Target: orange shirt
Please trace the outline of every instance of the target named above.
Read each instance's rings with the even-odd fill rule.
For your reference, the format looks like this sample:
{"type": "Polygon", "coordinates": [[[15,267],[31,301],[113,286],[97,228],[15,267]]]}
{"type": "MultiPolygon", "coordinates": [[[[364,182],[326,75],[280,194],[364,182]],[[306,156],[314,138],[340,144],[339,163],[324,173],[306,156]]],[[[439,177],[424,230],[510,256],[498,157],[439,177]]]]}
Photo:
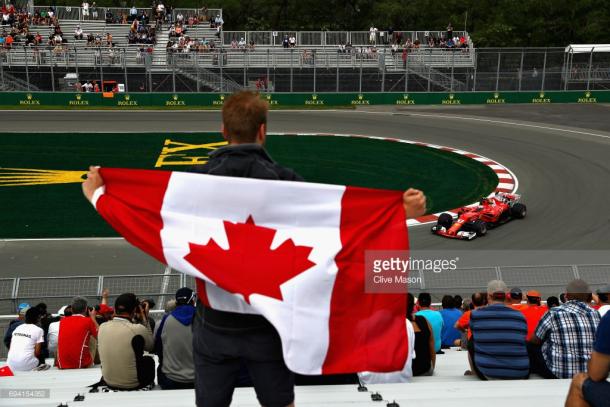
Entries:
{"type": "Polygon", "coordinates": [[[523,313],[526,320],[528,329],[527,340],[531,339],[539,322],[542,317],[548,310],[546,306],[540,306],[531,304],[523,307],[519,310],[523,313]]]}
{"type": "Polygon", "coordinates": [[[467,337],[470,341],[472,334],[469,324],[470,322],[471,310],[467,310],[469,311],[464,312],[460,318],[458,319],[457,324],[458,327],[463,330],[467,329],[467,337]]]}

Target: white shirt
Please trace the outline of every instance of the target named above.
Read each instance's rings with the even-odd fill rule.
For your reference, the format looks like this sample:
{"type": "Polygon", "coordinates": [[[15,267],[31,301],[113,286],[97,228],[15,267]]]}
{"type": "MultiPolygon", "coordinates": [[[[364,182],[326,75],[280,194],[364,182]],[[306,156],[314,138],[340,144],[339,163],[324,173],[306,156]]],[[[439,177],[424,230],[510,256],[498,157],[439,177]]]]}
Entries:
{"type": "Polygon", "coordinates": [[[39,363],[38,359],[35,355],[35,348],[36,344],[44,342],[44,333],[41,328],[33,324],[22,324],[16,328],[12,334],[11,341],[11,345],[8,354],[7,363],[13,371],[29,371],[37,367],[39,363]]]}
{"type": "Polygon", "coordinates": [[[403,368],[401,371],[390,372],[386,373],[362,372],[358,373],[360,380],[365,384],[373,384],[394,383],[409,382],[413,376],[412,369],[412,360],[416,357],[414,348],[415,344],[415,333],[412,324],[409,320],[406,320],[406,326],[408,342],[408,346],[407,359],[403,368]]]}
{"type": "Polygon", "coordinates": [[[598,310],[599,313],[602,318],[609,310],[610,312],[610,305],[602,305],[598,310]]]}
{"type": "Polygon", "coordinates": [[[48,346],[49,351],[54,353],[57,349],[59,330],[60,325],[60,321],[57,321],[50,324],[49,327],[47,336],[48,346]]]}
{"type": "Polygon", "coordinates": [[[89,3],[87,2],[83,2],[82,5],[83,11],[88,12],[89,7],[89,3]]]}

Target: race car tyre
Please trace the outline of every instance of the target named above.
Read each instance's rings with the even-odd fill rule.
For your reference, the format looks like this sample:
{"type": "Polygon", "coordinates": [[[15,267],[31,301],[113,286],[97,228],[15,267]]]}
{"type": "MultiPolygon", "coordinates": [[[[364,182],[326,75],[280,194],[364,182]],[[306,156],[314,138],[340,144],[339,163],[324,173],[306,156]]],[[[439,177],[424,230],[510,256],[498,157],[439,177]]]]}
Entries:
{"type": "Polygon", "coordinates": [[[444,228],[449,229],[453,223],[453,218],[450,214],[446,213],[442,213],[439,217],[437,221],[437,225],[444,228]]]}
{"type": "Polygon", "coordinates": [[[472,227],[475,232],[476,232],[477,236],[484,236],[487,232],[487,223],[481,220],[476,220],[475,222],[474,220],[472,227]]]}
{"type": "Polygon", "coordinates": [[[519,203],[515,203],[511,208],[511,216],[514,218],[521,219],[525,217],[527,212],[526,205],[519,203]]]}

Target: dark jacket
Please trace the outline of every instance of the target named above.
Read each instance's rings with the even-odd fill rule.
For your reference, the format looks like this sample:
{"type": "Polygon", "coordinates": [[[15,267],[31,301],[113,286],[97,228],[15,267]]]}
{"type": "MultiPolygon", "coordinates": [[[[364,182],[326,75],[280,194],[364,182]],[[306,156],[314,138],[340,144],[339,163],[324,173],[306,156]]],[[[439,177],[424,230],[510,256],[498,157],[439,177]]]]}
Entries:
{"type": "Polygon", "coordinates": [[[3,340],[6,347],[8,349],[10,348],[10,344],[12,339],[12,334],[15,329],[19,326],[23,324],[25,322],[22,320],[17,319],[12,321],[11,321],[5,332],[5,334],[3,340]]]}
{"type": "MultiPolygon", "coordinates": [[[[194,167],[194,172],[215,175],[273,180],[303,181],[302,177],[290,169],[281,166],[272,159],[263,147],[257,144],[242,144],[223,147],[212,152],[208,162],[201,166],[194,167]]],[[[215,310],[198,305],[197,310],[197,316],[203,319],[206,325],[214,329],[236,331],[254,329],[273,328],[264,317],[258,315],[242,314],[215,310]]]]}

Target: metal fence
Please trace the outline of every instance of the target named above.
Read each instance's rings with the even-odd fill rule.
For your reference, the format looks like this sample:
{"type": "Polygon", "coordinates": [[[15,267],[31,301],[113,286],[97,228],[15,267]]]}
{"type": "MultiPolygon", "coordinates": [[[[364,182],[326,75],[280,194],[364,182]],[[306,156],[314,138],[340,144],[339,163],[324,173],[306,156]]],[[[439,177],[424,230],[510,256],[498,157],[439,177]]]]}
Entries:
{"type": "MultiPolygon", "coordinates": [[[[88,11],[83,11],[83,7],[57,6],[53,8],[55,17],[60,20],[91,21],[105,21],[108,10],[114,18],[123,15],[129,16],[131,8],[125,7],[89,7],[88,11]]],[[[191,16],[197,17],[204,16],[208,19],[218,16],[222,16],[222,9],[198,9],[176,8],[171,12],[172,21],[176,21],[176,16],[181,13],[186,20],[191,16]]],[[[50,7],[46,6],[35,6],[29,11],[33,14],[38,13],[45,17],[49,14],[50,7]]],[[[137,8],[137,16],[145,12],[150,16],[152,11],[152,8],[137,8]]]]}
{"type": "Polygon", "coordinates": [[[520,91],[597,90],[610,89],[610,53],[597,53],[567,54],[563,48],[483,49],[454,49],[423,48],[409,51],[406,55],[400,50],[393,50],[390,46],[356,47],[344,52],[338,48],[301,46],[287,49],[274,47],[246,49],[218,48],[204,52],[166,52],[164,46],[150,54],[136,45],[113,49],[76,47],[52,48],[20,48],[0,52],[0,90],[17,91],[74,91],[74,85],[65,80],[67,74],[76,74],[79,81],[114,81],[125,85],[125,92],[229,92],[240,89],[257,89],[261,91],[290,92],[409,92],[520,91]]]}

